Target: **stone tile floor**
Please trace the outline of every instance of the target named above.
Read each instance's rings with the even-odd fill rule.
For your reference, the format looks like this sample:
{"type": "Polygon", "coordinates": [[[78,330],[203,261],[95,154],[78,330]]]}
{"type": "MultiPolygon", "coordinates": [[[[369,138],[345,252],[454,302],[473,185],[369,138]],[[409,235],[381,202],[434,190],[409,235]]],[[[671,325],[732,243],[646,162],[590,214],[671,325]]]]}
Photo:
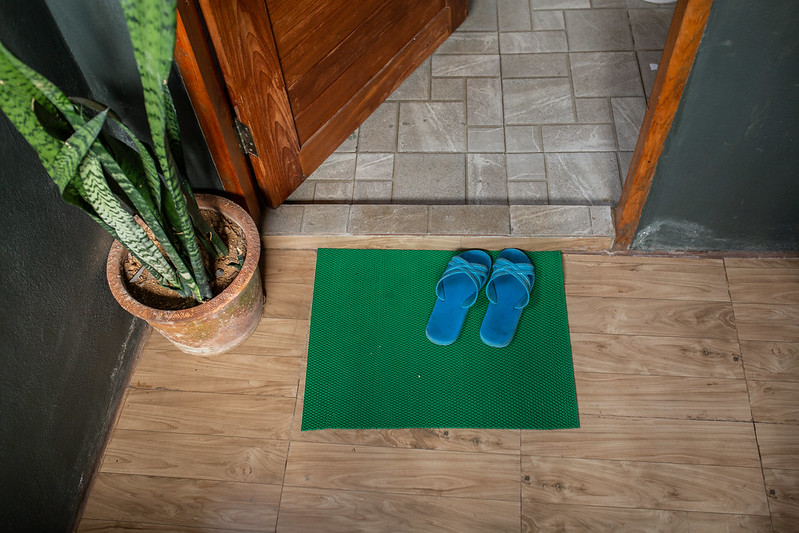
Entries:
{"type": "MultiPolygon", "coordinates": [[[[618,202],[675,5],[654,4],[639,0],[471,0],[469,18],[286,201],[290,204],[344,204],[338,208],[326,208],[342,217],[346,204],[527,206],[534,217],[549,211],[544,206],[583,206],[578,210],[555,210],[556,219],[566,213],[577,213],[582,226],[569,219],[557,234],[595,234],[590,219],[609,220],[610,209],[618,202]]],[[[273,220],[271,226],[284,226],[285,221],[273,220]]]]}

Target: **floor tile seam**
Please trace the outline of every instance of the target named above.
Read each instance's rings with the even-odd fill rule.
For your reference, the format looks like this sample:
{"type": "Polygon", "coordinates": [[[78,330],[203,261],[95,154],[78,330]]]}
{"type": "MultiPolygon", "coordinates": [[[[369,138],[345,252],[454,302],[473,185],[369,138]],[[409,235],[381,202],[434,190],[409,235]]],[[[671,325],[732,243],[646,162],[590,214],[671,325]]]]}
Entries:
{"type": "MultiPolygon", "coordinates": [[[[646,380],[667,380],[681,379],[694,381],[707,380],[712,380],[716,384],[734,385],[743,383],[744,377],[735,377],[717,376],[710,374],[701,375],[689,374],[674,374],[652,373],[628,372],[613,372],[590,370],[583,370],[579,369],[579,365],[575,365],[574,376],[579,377],[603,379],[615,379],[613,378],[627,379],[638,378],[646,380]]],[[[665,417],[651,417],[647,416],[642,418],[662,418],[671,419],[676,418],[671,416],[665,417]]],[[[752,422],[751,418],[739,421],[743,422],[752,422]]],[[[628,415],[611,415],[614,416],[630,416],[628,415]]]]}
{"type": "MultiPolygon", "coordinates": [[[[522,450],[522,459],[560,459],[578,461],[589,461],[593,462],[598,461],[609,463],[630,463],[646,465],[652,465],[696,467],[709,467],[723,469],[729,469],[760,470],[759,464],[755,465],[735,464],[724,464],[699,462],[660,461],[652,459],[635,459],[600,457],[595,457],[576,455],[569,455],[559,454],[556,452],[550,455],[538,453],[526,454],[522,450]]],[[[534,443],[535,445],[540,446],[540,443],[534,443]]]]}
{"type": "MultiPolygon", "coordinates": [[[[453,455],[468,457],[480,456],[485,457],[512,457],[521,452],[516,448],[510,453],[487,452],[478,450],[457,450],[388,446],[366,444],[293,440],[316,448],[323,447],[331,447],[340,448],[341,450],[357,448],[366,448],[372,451],[379,450],[391,452],[406,453],[418,453],[430,455],[442,454],[453,455]]],[[[387,428],[384,430],[399,431],[404,431],[416,429],[437,429],[457,431],[459,430],[480,431],[516,431],[515,429],[489,428],[387,428]]],[[[347,430],[339,428],[329,428],[327,429],[347,431],[347,430]]],[[[365,431],[385,431],[377,429],[368,429],[365,431]]]]}
{"type": "Polygon", "coordinates": [[[268,483],[256,481],[233,480],[229,479],[221,479],[209,477],[185,476],[174,476],[159,474],[160,475],[151,474],[122,472],[102,471],[98,473],[107,476],[125,476],[158,480],[180,480],[200,482],[210,482],[216,484],[240,484],[252,486],[275,487],[280,487],[280,483],[268,483]]]}
{"type": "MultiPolygon", "coordinates": [[[[246,392],[248,393],[228,393],[231,394],[239,394],[248,396],[261,397],[268,397],[291,398],[295,398],[295,395],[289,395],[283,396],[275,394],[246,392]]],[[[175,392],[181,391],[184,392],[204,392],[197,390],[189,390],[169,389],[159,388],[158,390],[165,390],[175,392]]],[[[156,390],[151,388],[133,387],[132,386],[132,390],[151,391],[156,390]]],[[[273,386],[268,388],[274,388],[273,386]]]]}
{"type": "Polygon", "coordinates": [[[763,484],[764,494],[769,515],[774,515],[771,506],[771,499],[768,492],[768,484],[760,441],[758,434],[757,421],[754,415],[754,410],[752,404],[752,394],[750,388],[750,381],[747,375],[746,366],[746,362],[741,344],[741,337],[738,325],[738,318],[736,314],[735,303],[730,285],[729,275],[727,271],[727,263],[725,258],[724,263],[725,278],[727,283],[728,296],[732,311],[735,330],[738,343],[738,352],[741,360],[747,395],[747,404],[749,409],[760,465],[761,477],[763,484]]]}
{"type": "MultiPolygon", "coordinates": [[[[160,530],[169,532],[169,528],[180,527],[196,527],[196,523],[190,519],[185,522],[170,523],[160,522],[154,522],[150,520],[133,519],[131,520],[120,519],[116,516],[112,518],[102,518],[84,517],[87,521],[113,522],[117,528],[121,524],[133,524],[135,529],[140,529],[139,526],[159,526],[160,530]]],[[[197,531],[201,532],[208,531],[224,533],[250,533],[258,530],[248,529],[232,529],[228,527],[216,527],[205,525],[201,525],[197,531]]],[[[76,531],[81,531],[80,526],[76,531]]]]}
{"type": "MultiPolygon", "coordinates": [[[[570,325],[569,333],[586,334],[597,334],[610,335],[633,336],[654,336],[666,338],[686,338],[682,336],[674,334],[665,334],[662,332],[656,333],[652,332],[642,333],[620,333],[600,332],[593,330],[581,330],[573,329],[570,325]]],[[[734,336],[709,336],[706,334],[701,337],[703,338],[713,340],[734,340],[734,336]]]]}
{"type": "MultiPolygon", "coordinates": [[[[610,376],[632,377],[639,378],[655,378],[706,379],[730,381],[736,382],[745,379],[742,377],[737,377],[719,373],[715,374],[708,372],[703,374],[695,373],[678,373],[646,372],[646,373],[631,371],[614,371],[592,370],[584,370],[580,364],[574,364],[574,372],[575,376],[595,377],[610,376]]],[[[617,417],[622,415],[613,415],[617,417]]],[[[667,419],[672,417],[663,417],[667,419]]]]}
{"type": "MultiPolygon", "coordinates": [[[[489,457],[499,456],[501,457],[516,456],[520,454],[519,446],[512,449],[505,449],[508,451],[459,450],[451,449],[445,446],[440,448],[419,447],[415,445],[411,446],[398,446],[389,444],[385,444],[350,442],[342,442],[338,441],[330,442],[322,440],[317,440],[292,437],[291,441],[295,443],[312,444],[327,446],[333,445],[351,448],[367,448],[372,450],[377,449],[404,452],[420,451],[425,452],[437,452],[473,454],[489,457]]],[[[381,431],[402,432],[422,429],[433,430],[438,429],[452,431],[457,431],[464,430],[481,432],[502,431],[521,431],[509,429],[508,430],[485,428],[394,428],[387,430],[380,430],[376,429],[364,430],[351,430],[331,429],[334,431],[372,431],[376,432],[381,431]]],[[[331,431],[329,429],[319,431],[331,431]]]]}
{"type": "MultiPolygon", "coordinates": [[[[164,388],[152,389],[131,387],[130,391],[136,391],[137,394],[151,393],[156,396],[159,393],[179,393],[214,396],[230,396],[248,398],[274,398],[289,399],[297,397],[295,396],[283,396],[271,394],[264,394],[256,395],[249,393],[231,392],[199,391],[176,389],[162,389],[164,388]]],[[[261,356],[257,354],[251,354],[255,357],[275,357],[298,358],[304,357],[299,355],[287,356],[261,356]]],[[[308,332],[306,332],[303,337],[307,343],[308,332]]],[[[193,365],[185,365],[188,367],[193,365]]]]}
{"type": "Polygon", "coordinates": [[[415,492],[411,489],[406,491],[388,490],[382,490],[367,488],[343,488],[339,486],[328,486],[287,484],[284,486],[292,489],[309,490],[317,490],[331,492],[382,494],[423,498],[431,498],[436,499],[443,498],[459,500],[505,503],[517,503],[519,499],[489,498],[474,496],[466,496],[445,494],[446,489],[416,489],[422,492],[415,492]]]}
{"type": "MultiPolygon", "coordinates": [[[[141,435],[151,435],[156,436],[160,435],[181,436],[206,437],[212,437],[212,440],[242,440],[273,443],[288,443],[290,439],[282,439],[258,437],[243,437],[239,436],[214,433],[205,433],[169,431],[146,429],[115,428],[115,432],[118,431],[126,433],[141,435]]],[[[280,450],[277,447],[268,449],[280,450]]],[[[110,441],[108,450],[112,448],[110,441]]]]}
{"type": "Polygon", "coordinates": [[[538,499],[523,499],[522,504],[523,508],[522,512],[524,516],[524,504],[536,505],[536,504],[549,506],[579,508],[606,509],[621,511],[649,511],[656,512],[677,513],[689,515],[712,515],[736,517],[742,516],[746,517],[750,516],[755,517],[768,517],[769,515],[734,512],[727,512],[700,510],[693,510],[659,507],[641,507],[610,505],[606,505],[583,503],[572,503],[554,502],[538,499]]]}

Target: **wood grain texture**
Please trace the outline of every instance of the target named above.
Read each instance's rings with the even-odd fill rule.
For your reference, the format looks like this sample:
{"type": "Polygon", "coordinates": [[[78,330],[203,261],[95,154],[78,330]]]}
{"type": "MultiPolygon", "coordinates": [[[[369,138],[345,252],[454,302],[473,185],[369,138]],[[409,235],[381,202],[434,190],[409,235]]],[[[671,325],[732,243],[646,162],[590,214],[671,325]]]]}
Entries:
{"type": "Polygon", "coordinates": [[[138,523],[159,524],[166,526],[203,527],[227,530],[275,531],[281,486],[250,483],[240,483],[101,473],[98,477],[84,515],[87,519],[116,520],[138,523]]]}
{"type": "Polygon", "coordinates": [[[752,417],[746,395],[746,384],[744,380],[663,376],[650,376],[615,374],[592,374],[576,373],[576,383],[580,413],[602,416],[641,417],[705,420],[749,421],[752,417]]]}
{"type": "Polygon", "coordinates": [[[208,358],[201,358],[182,354],[176,350],[151,350],[138,366],[131,381],[131,386],[140,389],[159,389],[201,392],[247,394],[254,394],[296,397],[301,359],[292,357],[268,356],[237,354],[225,354],[208,358]]]}
{"type": "Polygon", "coordinates": [[[772,269],[799,269],[799,257],[770,258],[754,257],[728,257],[724,259],[726,268],[738,269],[747,268],[761,269],[763,268],[772,269]]]}
{"type": "Polygon", "coordinates": [[[296,400],[290,397],[275,397],[233,394],[200,393],[178,391],[130,389],[125,403],[124,414],[117,423],[117,429],[166,432],[203,435],[215,435],[284,440],[289,439],[296,400]]]}
{"type": "Polygon", "coordinates": [[[231,102],[239,119],[250,127],[259,155],[248,157],[259,185],[271,207],[277,207],[304,180],[298,159],[300,146],[293,119],[265,5],[262,0],[230,0],[223,2],[200,0],[200,5],[225,81],[231,102]]]}
{"type": "Polygon", "coordinates": [[[679,0],[675,10],[647,108],[616,212],[615,219],[617,230],[614,249],[628,249],[635,235],[643,207],[649,192],[653,176],[667,136],[672,124],[704,30],[713,0],[679,0]]]}
{"type": "Polygon", "coordinates": [[[207,41],[201,17],[193,1],[184,0],[178,3],[178,11],[175,59],[191,102],[225,191],[233,195],[237,202],[244,207],[255,220],[260,220],[261,212],[259,195],[254,185],[254,176],[238,144],[229,103],[216,66],[214,54],[207,41]]]}
{"type": "Polygon", "coordinates": [[[308,124],[308,129],[313,131],[302,144],[300,159],[302,169],[308,175],[314,170],[343,142],[345,138],[365,120],[449,35],[449,12],[444,10],[416,34],[416,36],[387,63],[338,110],[327,122],[315,126],[315,122],[308,124]]]}
{"type": "Polygon", "coordinates": [[[467,18],[469,10],[469,0],[447,0],[446,5],[450,12],[450,32],[455,31],[467,18]]]}
{"type": "Polygon", "coordinates": [[[288,487],[283,492],[278,528],[281,533],[294,532],[303,533],[311,531],[347,532],[446,531],[457,533],[468,531],[518,531],[520,519],[520,505],[518,501],[511,502],[478,500],[465,498],[427,497],[376,492],[311,489],[288,487]],[[361,516],[361,520],[353,521],[352,516],[361,516]]]}
{"type": "Polygon", "coordinates": [[[743,366],[739,352],[738,342],[733,339],[712,339],[689,337],[666,337],[571,333],[572,352],[575,371],[583,373],[625,373],[629,374],[702,377],[737,379],[743,378],[743,366]]]}
{"type": "Polygon", "coordinates": [[[268,288],[275,283],[305,284],[313,287],[316,264],[316,250],[269,250],[263,254],[264,267],[262,271],[263,279],[268,288]]]}
{"type": "Polygon", "coordinates": [[[307,73],[296,79],[287,78],[289,96],[300,141],[302,145],[347,102],[395,57],[442,9],[443,0],[396,0],[392,2],[386,2],[367,19],[363,23],[359,29],[346,37],[326,56],[313,65],[307,73]]]}
{"type": "Polygon", "coordinates": [[[757,423],[756,428],[758,444],[761,452],[763,467],[768,468],[799,470],[799,425],[785,424],[757,423]]]}
{"type": "Polygon", "coordinates": [[[565,458],[522,457],[522,498],[524,502],[587,505],[606,507],[626,507],[642,509],[661,509],[759,515],[769,515],[760,467],[752,468],[623,461],[611,461],[565,458]]]}
{"type": "Polygon", "coordinates": [[[740,341],[741,350],[745,363],[747,378],[754,380],[799,382],[799,343],[770,342],[758,341],[740,341]]]}
{"type": "Polygon", "coordinates": [[[198,435],[117,429],[106,451],[102,471],[110,473],[242,482],[281,485],[288,446],[288,441],[205,435],[198,435]]]}
{"type": "Polygon", "coordinates": [[[610,334],[691,337],[700,337],[724,339],[734,339],[736,333],[732,307],[728,302],[700,302],[677,300],[652,300],[632,298],[615,298],[567,296],[567,303],[570,331],[577,333],[599,333],[610,334]]]}
{"type": "Polygon", "coordinates": [[[729,533],[771,533],[771,522],[769,517],[765,516],[677,511],[629,509],[572,505],[546,504],[534,502],[524,502],[522,508],[522,532],[527,533],[540,532],[583,533],[601,531],[620,533],[636,533],[644,531],[656,531],[660,533],[670,533],[722,531],[729,533]]]}
{"type": "Polygon", "coordinates": [[[658,418],[627,418],[605,417],[582,414],[579,429],[544,431],[522,431],[522,455],[527,456],[566,457],[592,459],[626,460],[669,463],[756,467],[760,464],[754,430],[751,423],[686,420],[673,420],[658,418]]]}
{"type": "Polygon", "coordinates": [[[749,392],[753,418],[757,422],[766,422],[782,424],[799,424],[799,383],[785,382],[749,381],[749,392]]]}
{"type": "MultiPolygon", "coordinates": [[[[655,288],[657,297],[602,296],[570,296],[571,334],[581,428],[568,430],[542,431],[459,429],[413,429],[300,431],[309,318],[264,318],[255,336],[231,354],[202,358],[181,354],[159,335],[152,335],[140,360],[101,473],[88,504],[83,530],[216,531],[382,531],[440,529],[466,531],[769,531],[793,531],[799,520],[798,480],[799,381],[797,377],[797,341],[743,340],[739,342],[731,301],[674,299],[686,290],[676,276],[670,284],[674,293],[655,288]],[[603,300],[614,312],[592,313],[603,300]]],[[[264,269],[267,293],[277,292],[276,314],[308,313],[310,302],[290,301],[292,291],[312,292],[316,250],[267,249],[264,269]]],[[[460,248],[464,240],[381,236],[365,241],[374,248],[460,248]]],[[[684,268],[688,279],[718,267],[715,260],[647,258],[646,268],[677,272],[684,268]]],[[[619,270],[629,259],[590,256],[566,259],[618,272],[619,284],[644,284],[638,273],[619,270]]],[[[793,304],[734,303],[736,319],[740,306],[791,308],[793,304]]],[[[750,331],[773,328],[775,320],[750,321],[750,331]]],[[[760,260],[750,264],[737,261],[734,268],[764,268],[760,260]]],[[[774,262],[774,269],[789,270],[790,263],[774,262]]],[[[566,286],[581,281],[567,275],[566,286]]]]}
{"type": "Polygon", "coordinates": [[[446,496],[467,498],[474,497],[491,500],[517,501],[519,492],[518,479],[519,461],[517,456],[497,454],[488,455],[442,451],[396,449],[330,444],[295,442],[291,446],[284,485],[297,487],[371,491],[376,490],[404,494],[446,496]]]}
{"type": "Polygon", "coordinates": [[[298,411],[295,418],[296,424],[291,436],[293,442],[311,442],[414,449],[506,454],[519,455],[520,432],[516,430],[488,430],[459,428],[445,429],[431,429],[427,428],[368,430],[348,430],[332,429],[307,432],[303,432],[298,429],[301,418],[301,411],[298,411]]]}
{"type": "MultiPolygon", "coordinates": [[[[80,526],[77,531],[80,533],[95,532],[114,533],[120,533],[134,531],[152,533],[219,533],[220,529],[191,526],[169,525],[138,522],[130,522],[115,520],[85,519],[81,521],[80,526]]],[[[246,531],[246,529],[234,529],[226,528],[228,532],[246,531]]]]}
{"type": "Polygon", "coordinates": [[[780,304],[790,304],[799,305],[799,269],[749,268],[735,268],[727,267],[730,295],[733,302],[780,304]]]}
{"type": "Polygon", "coordinates": [[[735,318],[740,340],[786,341],[791,342],[799,342],[799,305],[783,305],[734,303],[735,318]]]}
{"type": "Polygon", "coordinates": [[[276,318],[304,320],[309,320],[313,295],[312,287],[305,284],[283,283],[278,283],[269,286],[264,311],[264,316],[268,318],[276,318]]]}
{"type": "Polygon", "coordinates": [[[766,487],[769,495],[769,504],[773,516],[793,519],[794,527],[799,521],[799,470],[771,469],[764,469],[763,473],[765,478],[766,487]]]}
{"type": "Polygon", "coordinates": [[[590,256],[564,255],[564,277],[568,282],[566,286],[568,295],[581,296],[590,296],[692,300],[725,302],[729,301],[729,296],[723,260],[699,260],[687,265],[675,259],[635,257],[613,257],[602,259],[590,256]]]}

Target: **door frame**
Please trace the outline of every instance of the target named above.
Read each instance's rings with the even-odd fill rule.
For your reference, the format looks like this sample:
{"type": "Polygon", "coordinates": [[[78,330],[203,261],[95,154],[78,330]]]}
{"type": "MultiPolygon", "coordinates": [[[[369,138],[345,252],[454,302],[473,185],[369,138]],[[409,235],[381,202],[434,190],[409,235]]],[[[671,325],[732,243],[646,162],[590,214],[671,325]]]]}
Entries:
{"type": "Polygon", "coordinates": [[[704,32],[713,0],[679,0],[676,7],[647,108],[615,215],[616,235],[613,246],[613,250],[629,250],[636,233],[644,205],[648,197],[656,167],[663,150],[665,141],[671,127],[700,42],[704,32]]]}

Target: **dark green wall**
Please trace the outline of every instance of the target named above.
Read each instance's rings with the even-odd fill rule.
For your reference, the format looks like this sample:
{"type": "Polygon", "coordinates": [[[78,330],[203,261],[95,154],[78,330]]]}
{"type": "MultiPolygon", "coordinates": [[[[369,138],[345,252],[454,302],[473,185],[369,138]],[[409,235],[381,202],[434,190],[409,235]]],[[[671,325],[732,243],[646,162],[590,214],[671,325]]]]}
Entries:
{"type": "Polygon", "coordinates": [[[717,0],[714,4],[686,87],[654,176],[653,182],[632,247],[640,250],[785,251],[799,250],[799,28],[799,3],[794,0],[736,1],[717,0]]]}
{"type": "MultiPolygon", "coordinates": [[[[102,449],[147,328],[122,310],[110,295],[105,277],[105,259],[112,239],[79,210],[62,202],[50,177],[45,173],[32,150],[0,112],[0,226],[3,240],[0,249],[0,520],[1,531],[70,531],[102,453],[102,449]]],[[[95,97],[144,125],[141,97],[129,91],[130,66],[121,59],[129,46],[116,0],[83,2],[57,0],[58,8],[51,10],[45,0],[3,0],[0,4],[0,38],[10,50],[72,95],[95,97]],[[84,28],[82,16],[89,17],[84,28]],[[61,20],[73,14],[73,20],[61,20]]],[[[197,169],[208,165],[207,152],[202,144],[188,148],[195,154],[188,162],[197,169]]],[[[192,180],[194,186],[214,188],[218,181],[214,171],[206,179],[192,180]]],[[[185,109],[185,94],[176,95],[185,109]]],[[[181,90],[179,78],[171,80],[181,90]]]]}

